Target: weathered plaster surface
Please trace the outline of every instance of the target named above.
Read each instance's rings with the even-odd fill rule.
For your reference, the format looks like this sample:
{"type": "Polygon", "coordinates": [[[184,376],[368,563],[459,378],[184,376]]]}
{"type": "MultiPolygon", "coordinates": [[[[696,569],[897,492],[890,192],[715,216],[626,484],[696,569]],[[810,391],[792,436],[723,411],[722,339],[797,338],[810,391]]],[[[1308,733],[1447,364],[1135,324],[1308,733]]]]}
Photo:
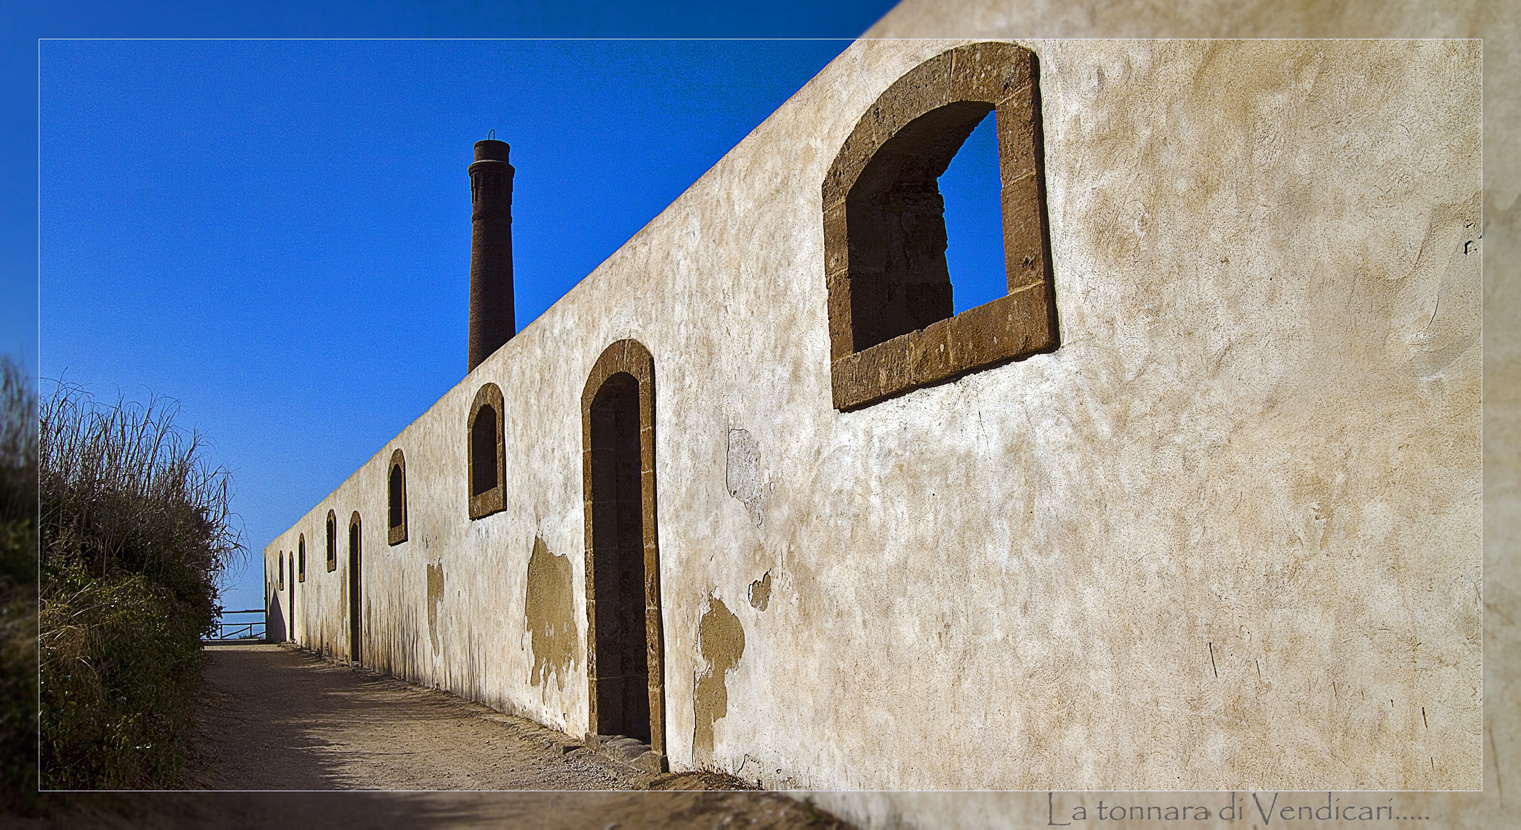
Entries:
{"type": "MultiPolygon", "coordinates": [[[[1521,313],[1521,230],[1517,196],[1521,189],[1521,135],[1515,128],[1521,97],[1521,53],[1492,47],[1484,56],[1483,350],[1483,432],[1484,690],[1483,793],[1417,793],[1361,799],[1362,803],[1397,801],[1407,815],[1428,816],[1431,826],[1482,828],[1509,824],[1515,806],[1506,804],[1505,790],[1521,757],[1516,725],[1521,721],[1521,698],[1514,694],[1519,666],[1513,655],[1521,606],[1514,586],[1521,584],[1516,528],[1520,526],[1518,472],[1521,468],[1521,337],[1512,323],[1521,313]]],[[[1513,42],[1521,35],[1521,19],[1510,4],[1489,1],[1445,3],[1315,2],[1170,2],[1085,0],[1058,3],[1033,0],[1029,2],[902,3],[867,36],[1052,37],[1484,37],[1489,45],[1513,42]]],[[[871,827],[1044,827],[1051,819],[1046,793],[870,794],[818,794],[814,800],[871,827]]],[[[1154,796],[1120,794],[1125,803],[1184,804],[1171,793],[1154,796]]],[[[1099,799],[1114,793],[1088,793],[1089,819],[1099,799]]],[[[1196,800],[1217,808],[1226,798],[1196,800]]]]}
{"type": "Polygon", "coordinates": [[[748,592],[748,597],[752,606],[758,610],[763,611],[768,607],[771,593],[771,575],[769,569],[761,579],[752,582],[748,592]]]}
{"type": "MultiPolygon", "coordinates": [[[[1477,41],[1020,41],[1040,55],[1049,206],[1061,349],[849,413],[832,408],[819,198],[821,175],[872,99],[909,69],[960,40],[857,42],[576,288],[483,364],[266,551],[267,569],[301,532],[318,539],[327,509],[384,515],[387,462],[396,446],[407,452],[408,542],[365,545],[365,595],[374,611],[363,652],[384,669],[580,735],[588,729],[584,639],[570,656],[537,645],[560,599],[534,600],[548,552],[583,549],[581,390],[605,346],[632,337],[654,355],[667,749],[672,767],[714,766],[772,786],[814,788],[1472,789],[1481,785],[1480,52],[1477,41]],[[487,381],[504,390],[505,510],[474,522],[467,518],[467,419],[470,402],[487,381]]],[[[344,652],[343,564],[297,585],[298,640],[344,652]]],[[[888,796],[835,804],[850,816],[893,815],[911,824],[999,810],[888,796]]],[[[575,626],[586,621],[584,562],[569,556],[575,626]]]]}
{"type": "Polygon", "coordinates": [[[552,554],[541,539],[535,538],[528,568],[525,600],[526,626],[534,661],[529,680],[533,686],[548,686],[552,673],[556,676],[558,685],[564,690],[572,666],[577,657],[580,640],[574,612],[572,572],[568,557],[552,554]]]}
{"type": "Polygon", "coordinates": [[[701,618],[698,637],[703,666],[694,678],[693,700],[695,727],[693,742],[694,756],[699,763],[705,763],[711,756],[714,743],[714,724],[728,715],[727,676],[736,666],[744,654],[745,638],[743,627],[735,616],[719,598],[710,599],[709,608],[701,618]]]}
{"type": "Polygon", "coordinates": [[[759,527],[764,523],[765,502],[764,483],[760,466],[759,448],[748,431],[741,429],[729,429],[726,470],[726,484],[729,494],[741,502],[754,523],[759,527]]]}

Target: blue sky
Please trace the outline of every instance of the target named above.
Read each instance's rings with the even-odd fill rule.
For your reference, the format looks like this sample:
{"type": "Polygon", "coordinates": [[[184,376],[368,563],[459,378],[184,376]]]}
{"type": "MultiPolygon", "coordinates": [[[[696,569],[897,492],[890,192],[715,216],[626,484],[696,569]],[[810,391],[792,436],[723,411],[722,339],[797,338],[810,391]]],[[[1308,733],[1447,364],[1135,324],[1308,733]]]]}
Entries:
{"type": "MultiPolygon", "coordinates": [[[[26,181],[36,171],[16,169],[15,159],[39,159],[40,235],[28,214],[37,204],[6,204],[6,241],[5,280],[27,302],[29,272],[39,275],[39,332],[12,311],[0,319],[0,334],[24,344],[31,333],[44,395],[59,375],[104,399],[170,396],[182,405],[176,422],[211,439],[209,460],[231,470],[250,563],[233,569],[223,598],[227,609],[260,607],[258,552],[463,377],[466,359],[471,145],[491,130],[513,147],[516,320],[521,330],[657,214],[891,6],[877,2],[727,12],[694,4],[645,19],[597,6],[518,6],[485,14],[457,3],[442,17],[404,3],[325,7],[318,13],[296,4],[257,4],[284,14],[254,15],[255,4],[163,6],[158,17],[129,15],[114,5],[73,4],[32,22],[33,37],[308,37],[840,36],[835,40],[45,40],[33,47],[31,100],[41,124],[23,143],[8,125],[5,178],[26,181]]],[[[959,309],[1002,294],[993,139],[987,122],[944,178],[959,309]],[[977,289],[960,272],[992,276],[977,289]]]]}

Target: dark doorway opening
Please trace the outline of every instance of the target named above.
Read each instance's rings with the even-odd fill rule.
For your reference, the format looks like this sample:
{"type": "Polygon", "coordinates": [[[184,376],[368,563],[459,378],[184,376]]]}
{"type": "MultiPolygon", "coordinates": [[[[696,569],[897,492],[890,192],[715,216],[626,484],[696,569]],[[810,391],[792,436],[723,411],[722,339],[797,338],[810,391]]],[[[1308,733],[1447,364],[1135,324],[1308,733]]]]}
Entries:
{"type": "Polygon", "coordinates": [[[588,691],[588,745],[654,772],[666,771],[663,631],[657,517],[655,377],[654,360],[647,348],[632,339],[610,344],[593,365],[581,398],[583,433],[583,492],[587,515],[585,549],[588,691]]]}
{"type": "Polygon", "coordinates": [[[594,573],[596,660],[597,734],[628,736],[649,744],[651,737],[644,529],[642,513],[639,391],[636,379],[625,372],[607,378],[590,406],[592,546],[594,573]]]}
{"type": "Polygon", "coordinates": [[[357,663],[361,661],[361,642],[362,638],[361,615],[361,584],[361,526],[359,513],[355,512],[352,517],[349,529],[349,565],[348,570],[350,607],[349,612],[349,629],[350,661],[357,663]]]}

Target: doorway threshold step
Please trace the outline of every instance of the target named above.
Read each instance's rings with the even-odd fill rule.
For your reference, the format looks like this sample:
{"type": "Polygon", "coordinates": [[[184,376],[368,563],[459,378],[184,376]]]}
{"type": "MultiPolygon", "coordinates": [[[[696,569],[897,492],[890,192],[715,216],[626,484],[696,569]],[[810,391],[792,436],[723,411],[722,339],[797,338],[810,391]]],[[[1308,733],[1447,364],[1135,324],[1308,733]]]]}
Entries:
{"type": "Polygon", "coordinates": [[[588,734],[584,742],[586,746],[614,760],[645,771],[658,774],[668,771],[667,759],[663,754],[655,752],[649,744],[638,739],[619,735],[604,735],[588,734]]]}

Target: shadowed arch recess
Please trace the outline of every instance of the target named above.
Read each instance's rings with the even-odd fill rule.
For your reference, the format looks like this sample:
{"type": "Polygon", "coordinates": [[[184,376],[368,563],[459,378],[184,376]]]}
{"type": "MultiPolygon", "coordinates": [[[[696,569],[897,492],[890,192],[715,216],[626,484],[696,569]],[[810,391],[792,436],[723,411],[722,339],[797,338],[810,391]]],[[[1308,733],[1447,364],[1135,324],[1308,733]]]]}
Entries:
{"type": "Polygon", "coordinates": [[[402,448],[396,448],[393,452],[388,466],[387,485],[387,537],[389,545],[396,545],[406,541],[408,537],[407,509],[406,470],[405,458],[402,448]]]}
{"type": "Polygon", "coordinates": [[[641,763],[653,769],[665,769],[663,632],[656,505],[655,454],[655,370],[651,352],[635,340],[623,340],[609,346],[595,362],[582,395],[584,508],[588,519],[585,545],[589,723],[592,735],[621,735],[647,742],[652,749],[641,763]]]}
{"type": "Polygon", "coordinates": [[[478,392],[471,406],[467,427],[468,457],[469,517],[474,520],[503,511],[505,504],[505,475],[503,413],[503,397],[500,389],[495,383],[486,383],[478,392]]]}

